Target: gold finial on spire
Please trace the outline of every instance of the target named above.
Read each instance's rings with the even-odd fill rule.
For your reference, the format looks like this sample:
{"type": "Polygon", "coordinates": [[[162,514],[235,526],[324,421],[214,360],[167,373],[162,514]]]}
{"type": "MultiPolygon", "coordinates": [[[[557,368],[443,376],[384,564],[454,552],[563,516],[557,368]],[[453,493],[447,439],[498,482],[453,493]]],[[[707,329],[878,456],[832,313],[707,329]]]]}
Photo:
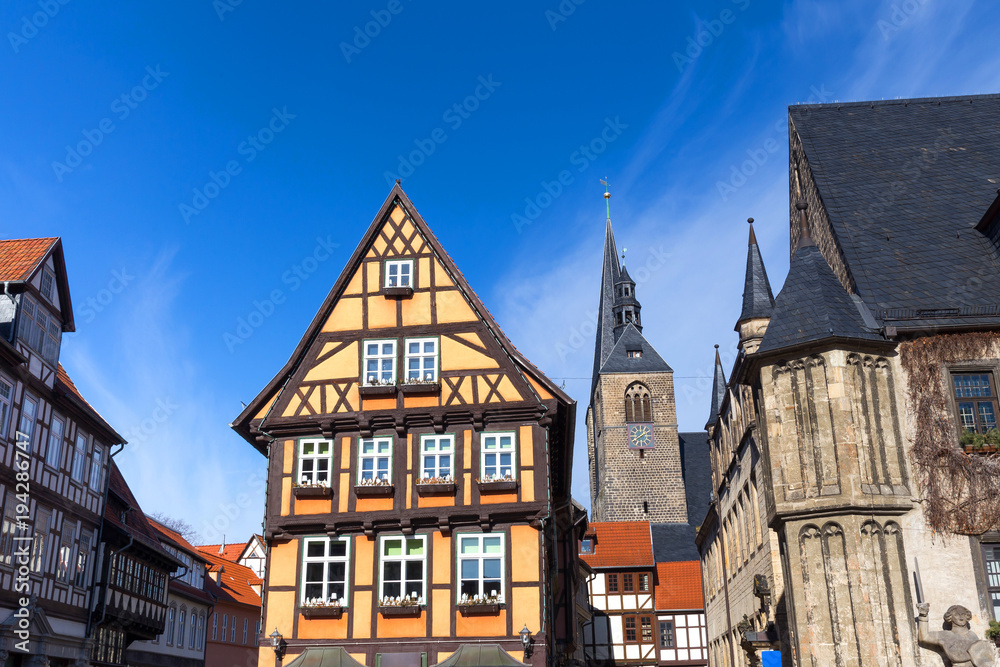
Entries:
{"type": "Polygon", "coordinates": [[[610,219],[610,202],[609,204],[610,196],[609,186],[608,181],[606,176],[605,179],[600,179],[600,181],[605,187],[604,197],[606,200],[607,218],[610,219]]]}
{"type": "Polygon", "coordinates": [[[627,248],[623,247],[622,252],[622,264],[623,268],[625,264],[625,259],[627,251],[627,248]]]}

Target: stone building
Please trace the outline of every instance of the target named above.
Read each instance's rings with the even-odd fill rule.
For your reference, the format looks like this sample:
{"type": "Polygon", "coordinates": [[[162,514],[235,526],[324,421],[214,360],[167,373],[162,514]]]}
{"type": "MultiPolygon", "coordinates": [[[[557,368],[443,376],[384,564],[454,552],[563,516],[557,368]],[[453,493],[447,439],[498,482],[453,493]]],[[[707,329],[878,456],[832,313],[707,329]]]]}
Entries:
{"type": "Polygon", "coordinates": [[[770,310],[762,303],[739,321],[740,351],[722,400],[713,405],[713,482],[718,493],[713,527],[704,526],[699,539],[707,591],[712,665],[757,664],[759,648],[778,647],[785,665],[995,665],[994,646],[982,638],[991,620],[1000,618],[1000,459],[997,455],[997,380],[1000,376],[1000,146],[1000,95],[799,106],[789,108],[791,268],[770,310]],[[771,573],[769,612],[747,610],[747,624],[730,627],[747,602],[754,575],[771,573]],[[753,509],[769,532],[746,539],[743,526],[754,526],[753,509]]]}

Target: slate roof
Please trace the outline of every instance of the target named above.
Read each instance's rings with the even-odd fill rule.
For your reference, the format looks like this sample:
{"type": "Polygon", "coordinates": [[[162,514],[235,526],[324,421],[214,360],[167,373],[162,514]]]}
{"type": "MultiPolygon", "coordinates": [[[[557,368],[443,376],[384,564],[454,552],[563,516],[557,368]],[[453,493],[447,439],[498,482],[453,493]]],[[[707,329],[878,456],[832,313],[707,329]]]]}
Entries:
{"type": "MultiPolygon", "coordinates": [[[[865,305],[846,291],[816,245],[811,242],[798,248],[792,258],[787,278],[775,301],[773,315],[757,352],[765,353],[830,338],[844,338],[877,341],[884,340],[871,314],[864,315],[865,305]]],[[[713,399],[713,408],[717,414],[718,406],[713,399]]]]}
{"type": "Polygon", "coordinates": [[[750,319],[770,317],[775,302],[751,222],[749,236],[747,262],[741,314],[735,327],[738,331],[740,323],[750,319]]]}
{"type": "MultiPolygon", "coordinates": [[[[682,477],[685,485],[686,499],[688,510],[688,523],[697,531],[708,512],[712,494],[711,462],[707,431],[679,433],[679,448],[682,467],[682,477]]],[[[691,546],[694,542],[692,537],[691,546]]]]}
{"type": "Polygon", "coordinates": [[[614,285],[618,282],[620,271],[615,240],[610,217],[606,223],[606,230],[598,312],[595,352],[592,380],[591,396],[593,396],[601,369],[615,345],[614,334],[614,319],[613,310],[615,298],[614,285]]]}
{"type": "Polygon", "coordinates": [[[649,521],[621,521],[617,522],[590,522],[587,533],[596,535],[596,542],[593,554],[580,554],[580,558],[593,568],[608,567],[618,568],[641,567],[653,567],[655,563],[653,552],[649,521]]]}
{"type": "Polygon", "coordinates": [[[703,589],[701,577],[700,560],[679,562],[664,562],[656,564],[657,579],[655,590],[654,606],[656,611],[687,610],[699,610],[704,609],[703,589]]]}
{"type": "Polygon", "coordinates": [[[610,352],[599,371],[600,374],[617,373],[673,372],[671,368],[631,322],[625,326],[619,339],[610,352]],[[628,350],[641,350],[641,356],[632,358],[628,356],[628,350]]]}
{"type": "Polygon", "coordinates": [[[1000,178],[1000,94],[840,104],[790,106],[790,130],[797,133],[851,279],[859,295],[878,318],[911,327],[990,324],[1000,324],[1000,267],[995,249],[983,233],[974,229],[994,199],[1000,178]]]}
{"type": "Polygon", "coordinates": [[[33,274],[54,244],[60,240],[56,237],[46,237],[48,238],[0,240],[0,281],[6,281],[15,282],[28,280],[33,274]]]}
{"type": "Polygon", "coordinates": [[[717,419],[725,396],[726,382],[722,365],[718,349],[718,344],[716,347],[713,384],[711,399],[710,415],[706,425],[706,429],[715,423],[717,419]]]}
{"type": "Polygon", "coordinates": [[[652,542],[655,562],[675,562],[691,560],[700,557],[695,542],[697,534],[697,528],[688,523],[652,523],[651,528],[652,542]]]}

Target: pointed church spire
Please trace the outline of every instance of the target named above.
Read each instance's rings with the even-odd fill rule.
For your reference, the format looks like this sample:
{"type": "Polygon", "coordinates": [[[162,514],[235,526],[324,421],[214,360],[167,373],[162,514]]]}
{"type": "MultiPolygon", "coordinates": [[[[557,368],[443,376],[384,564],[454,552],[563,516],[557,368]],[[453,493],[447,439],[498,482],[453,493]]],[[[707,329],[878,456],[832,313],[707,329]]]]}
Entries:
{"type": "Polygon", "coordinates": [[[774,298],[754,232],[753,218],[749,218],[748,222],[750,227],[744,289],[743,294],[742,310],[735,328],[738,332],[742,324],[752,319],[769,318],[774,307],[774,298]]]}
{"type": "Polygon", "coordinates": [[[706,430],[716,423],[722,404],[725,394],[726,382],[719,352],[719,345],[715,344],[715,365],[712,392],[711,413],[708,421],[706,424],[706,430]]]}
{"type": "MultiPolygon", "coordinates": [[[[615,340],[614,330],[615,284],[619,281],[621,272],[618,260],[618,255],[608,207],[608,216],[606,225],[603,262],[598,313],[594,365],[592,377],[592,392],[596,385],[600,369],[614,348],[615,340]]],[[[611,194],[606,190],[604,195],[607,202],[611,194]]]]}

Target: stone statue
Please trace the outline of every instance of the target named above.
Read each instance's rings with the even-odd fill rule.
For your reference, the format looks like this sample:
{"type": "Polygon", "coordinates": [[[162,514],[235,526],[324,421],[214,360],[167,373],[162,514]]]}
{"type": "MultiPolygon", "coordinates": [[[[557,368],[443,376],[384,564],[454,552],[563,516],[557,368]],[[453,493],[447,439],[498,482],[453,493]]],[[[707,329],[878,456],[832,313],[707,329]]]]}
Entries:
{"type": "Polygon", "coordinates": [[[953,605],[944,613],[944,620],[952,626],[950,630],[932,632],[928,630],[928,621],[929,603],[917,604],[918,612],[918,638],[921,643],[940,648],[953,667],[997,667],[992,643],[986,640],[982,640],[968,627],[973,614],[962,605],[953,605]]]}

